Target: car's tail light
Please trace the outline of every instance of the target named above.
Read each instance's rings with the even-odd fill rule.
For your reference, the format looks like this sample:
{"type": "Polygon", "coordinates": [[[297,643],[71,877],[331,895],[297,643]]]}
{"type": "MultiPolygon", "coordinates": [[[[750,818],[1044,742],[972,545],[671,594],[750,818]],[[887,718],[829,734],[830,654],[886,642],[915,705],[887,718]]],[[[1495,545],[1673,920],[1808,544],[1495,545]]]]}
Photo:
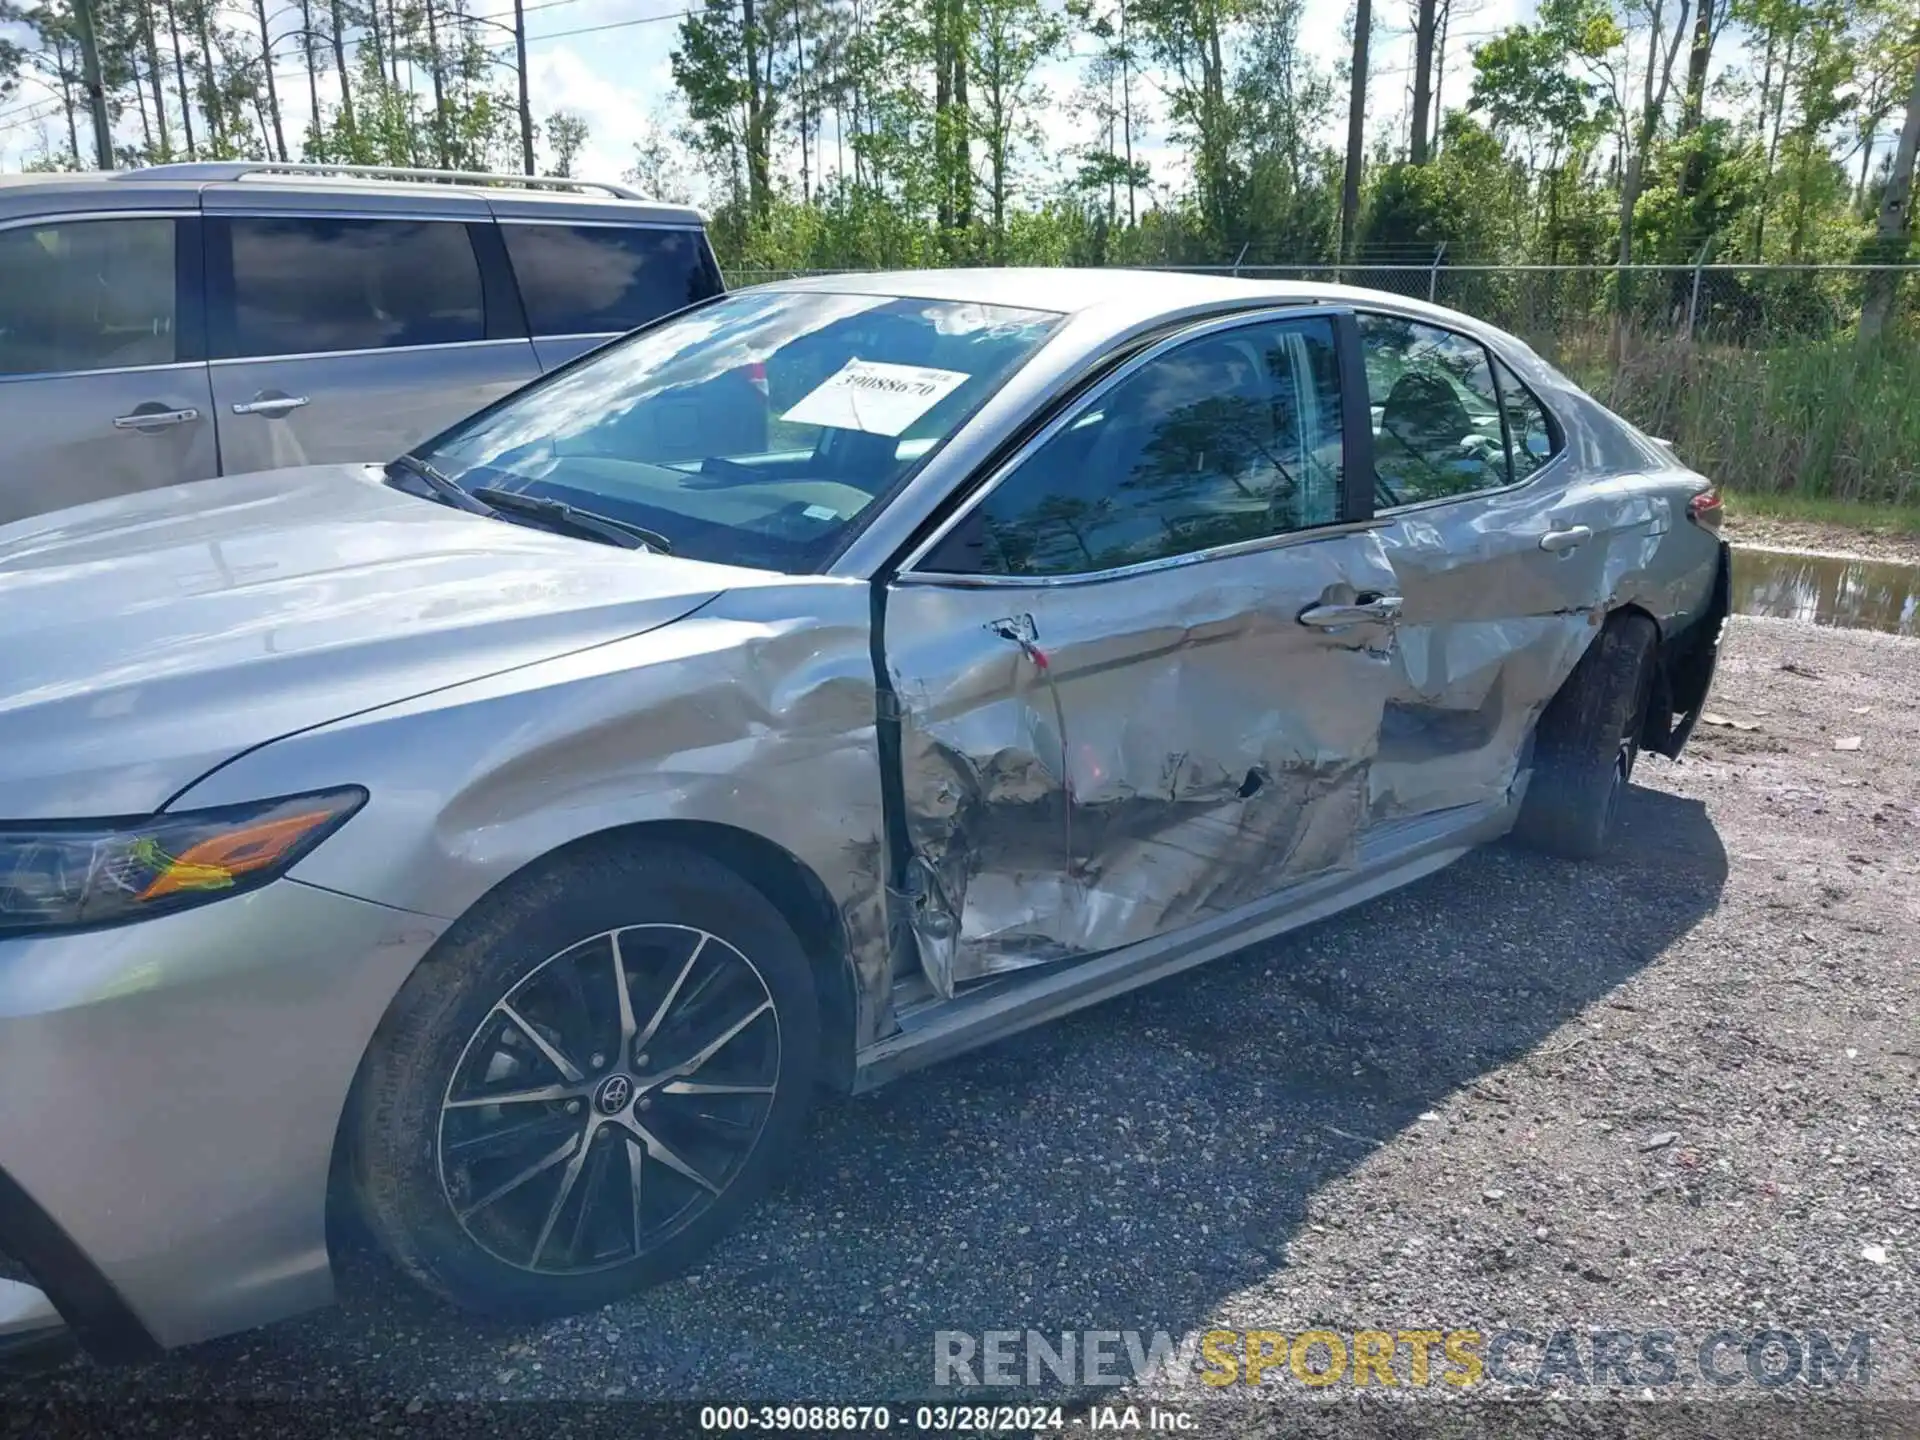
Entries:
{"type": "Polygon", "coordinates": [[[1688,506],[1689,518],[1701,527],[1717,532],[1720,528],[1723,512],[1723,501],[1717,487],[1711,487],[1691,497],[1688,506]]]}
{"type": "Polygon", "coordinates": [[[753,362],[745,367],[748,380],[760,393],[763,397],[769,395],[769,389],[765,362],[753,362]]]}

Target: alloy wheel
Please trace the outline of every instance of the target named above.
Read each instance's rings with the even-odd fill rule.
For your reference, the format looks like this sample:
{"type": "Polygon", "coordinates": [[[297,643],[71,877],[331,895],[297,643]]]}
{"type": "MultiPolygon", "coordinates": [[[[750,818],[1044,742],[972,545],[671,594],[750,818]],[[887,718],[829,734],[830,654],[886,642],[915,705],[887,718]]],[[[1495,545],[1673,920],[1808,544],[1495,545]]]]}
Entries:
{"type": "Polygon", "coordinates": [[[585,938],[541,962],[490,1009],[460,1055],[442,1100],[435,1154],[445,1198],[466,1235],[495,1258],[522,1270],[553,1275],[590,1273],[633,1261],[659,1248],[709,1209],[751,1156],[775,1100],[781,1061],[779,1016],[763,976],[744,953],[715,934],[689,926],[646,923],[585,938]]]}

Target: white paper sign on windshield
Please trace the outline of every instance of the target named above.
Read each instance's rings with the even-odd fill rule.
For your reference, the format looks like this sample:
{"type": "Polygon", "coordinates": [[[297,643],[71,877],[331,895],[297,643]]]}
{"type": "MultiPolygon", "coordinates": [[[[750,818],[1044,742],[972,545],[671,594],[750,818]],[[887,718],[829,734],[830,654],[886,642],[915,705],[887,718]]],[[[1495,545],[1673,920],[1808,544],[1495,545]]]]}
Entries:
{"type": "Polygon", "coordinates": [[[781,417],[787,421],[896,437],[970,376],[963,372],[854,359],[800,400],[781,417]]]}

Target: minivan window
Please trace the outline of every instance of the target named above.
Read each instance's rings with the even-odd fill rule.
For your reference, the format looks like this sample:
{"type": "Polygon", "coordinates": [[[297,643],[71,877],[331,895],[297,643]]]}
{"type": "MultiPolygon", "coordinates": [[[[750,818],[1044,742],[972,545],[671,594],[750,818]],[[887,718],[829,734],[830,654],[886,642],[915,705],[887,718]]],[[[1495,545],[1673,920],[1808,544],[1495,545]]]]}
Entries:
{"type": "Polygon", "coordinates": [[[0,375],[42,374],[171,364],[176,358],[176,226],[170,217],[33,223],[0,232],[0,375]]]}
{"type": "Polygon", "coordinates": [[[226,356],[251,357],[388,348],[478,341],[486,336],[480,270],[464,224],[454,222],[283,217],[235,217],[230,222],[233,298],[233,332],[220,351],[226,356]]]}
{"type": "Polygon", "coordinates": [[[1045,340],[1062,318],[1053,312],[868,294],[760,290],[728,296],[619,341],[483,412],[414,452],[417,460],[468,490],[509,488],[655,531],[682,557],[799,573],[818,568],[870,505],[934,452],[1045,340]]]}
{"type": "Polygon", "coordinates": [[[701,232],[697,230],[605,225],[569,225],[504,222],[500,227],[534,335],[546,337],[624,332],[721,292],[723,287],[701,232]]]}

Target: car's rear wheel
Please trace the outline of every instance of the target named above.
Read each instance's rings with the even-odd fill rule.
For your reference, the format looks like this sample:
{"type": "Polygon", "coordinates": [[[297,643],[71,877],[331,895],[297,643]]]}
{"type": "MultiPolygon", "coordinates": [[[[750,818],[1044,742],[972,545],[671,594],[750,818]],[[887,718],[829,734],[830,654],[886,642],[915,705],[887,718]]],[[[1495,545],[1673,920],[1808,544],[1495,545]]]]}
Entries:
{"type": "Polygon", "coordinates": [[[1610,618],[1543,713],[1536,730],[1533,772],[1515,834],[1533,847],[1571,858],[1590,858],[1605,850],[1617,827],[1619,810],[1635,767],[1653,678],[1658,632],[1649,616],[1625,611],[1610,618]]]}
{"type": "Polygon", "coordinates": [[[458,1304],[483,1312],[528,1318],[586,1309],[670,1276],[724,1235],[774,1176],[795,1142],[810,1100],[819,1025],[810,968],[792,928],[758,891],[712,859],[671,849],[635,846],[579,855],[507,884],[450,933],[398,995],[364,1066],[351,1118],[355,1186],[371,1228],[405,1271],[458,1304]]]}

